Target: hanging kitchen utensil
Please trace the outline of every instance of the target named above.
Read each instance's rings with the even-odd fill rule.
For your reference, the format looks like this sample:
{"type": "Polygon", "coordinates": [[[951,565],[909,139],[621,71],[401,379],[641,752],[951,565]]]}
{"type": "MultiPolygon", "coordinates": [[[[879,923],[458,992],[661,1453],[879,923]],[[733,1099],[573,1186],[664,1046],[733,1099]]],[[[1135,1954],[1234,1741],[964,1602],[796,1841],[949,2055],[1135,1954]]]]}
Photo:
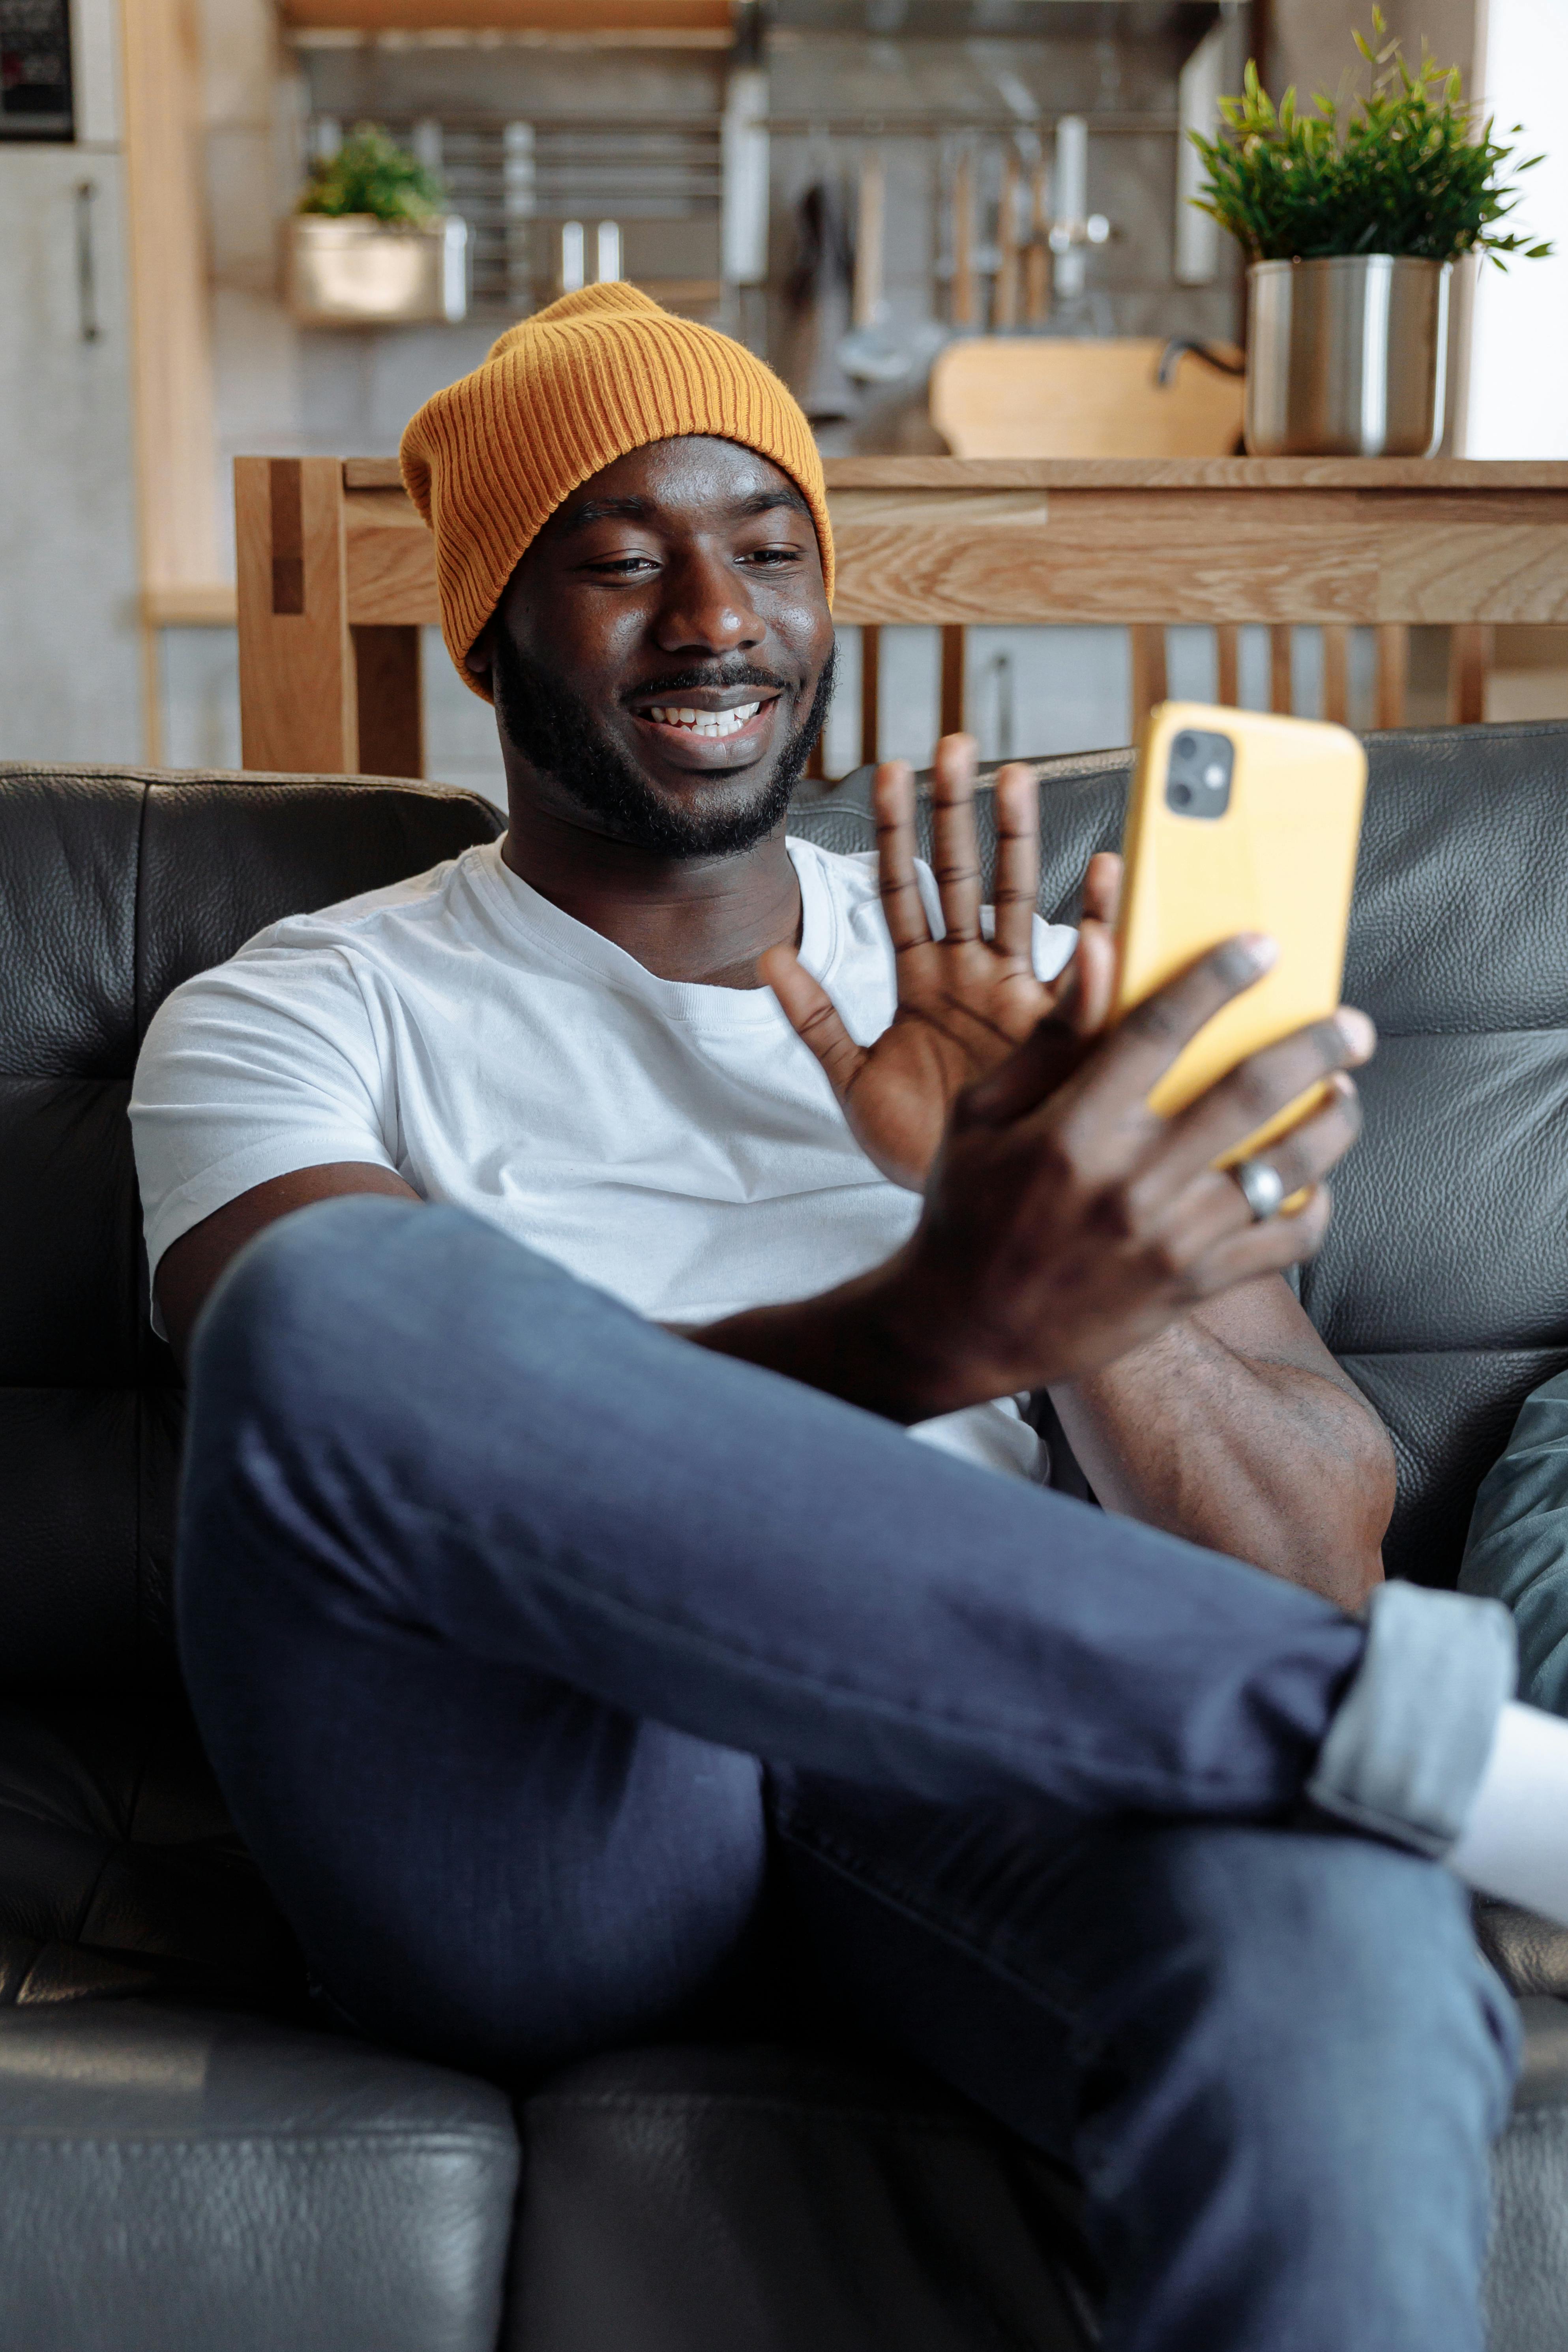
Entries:
{"type": "Polygon", "coordinates": [[[1049,197],[1050,166],[1043,157],[1036,162],[1031,173],[1029,230],[1024,262],[1026,323],[1032,329],[1043,328],[1047,322],[1052,300],[1052,256],[1049,242],[1050,207],[1049,197]]]}
{"type": "Polygon", "coordinates": [[[994,296],[992,322],[994,332],[1016,329],[1019,318],[1020,270],[1019,205],[1022,178],[1017,154],[1010,147],[1004,155],[998,216],[998,262],[994,296]]]}
{"type": "Polygon", "coordinates": [[[952,193],[952,266],[951,312],[953,328],[960,332],[973,331],[977,324],[977,284],[974,265],[974,202],[973,157],[968,146],[960,149],[954,162],[952,193]]]}
{"type": "Polygon", "coordinates": [[[813,424],[837,423],[857,413],[858,396],[839,362],[838,350],[851,310],[850,293],[854,268],[850,232],[837,176],[823,176],[805,188],[795,208],[795,259],[782,289],[790,317],[784,372],[813,424]]]}
{"type": "Polygon", "coordinates": [[[910,373],[913,356],[905,343],[889,331],[883,322],[887,307],[884,294],[886,180],[882,158],[872,152],[862,157],[858,173],[851,331],[838,343],[838,362],[851,380],[865,384],[894,383],[910,373]]]}

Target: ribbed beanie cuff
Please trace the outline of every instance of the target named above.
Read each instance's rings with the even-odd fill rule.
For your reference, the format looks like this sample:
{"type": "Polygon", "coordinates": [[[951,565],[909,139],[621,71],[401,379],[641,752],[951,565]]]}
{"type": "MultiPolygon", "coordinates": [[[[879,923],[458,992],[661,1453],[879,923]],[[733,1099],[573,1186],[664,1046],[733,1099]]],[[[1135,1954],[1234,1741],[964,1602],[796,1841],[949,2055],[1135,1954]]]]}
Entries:
{"type": "Polygon", "coordinates": [[[795,482],[811,508],[829,600],[834,585],[834,559],[821,460],[805,415],[782,382],[742,344],[710,329],[670,314],[627,283],[584,287],[521,322],[500,336],[479,368],[432,397],[407,425],[401,444],[401,468],[409,495],[434,533],[444,641],[464,683],[489,699],[488,689],[468,670],[464,658],[496,606],[514,567],[548,518],[574,489],[621,456],[655,442],[690,434],[729,438],[769,458],[795,482]]]}

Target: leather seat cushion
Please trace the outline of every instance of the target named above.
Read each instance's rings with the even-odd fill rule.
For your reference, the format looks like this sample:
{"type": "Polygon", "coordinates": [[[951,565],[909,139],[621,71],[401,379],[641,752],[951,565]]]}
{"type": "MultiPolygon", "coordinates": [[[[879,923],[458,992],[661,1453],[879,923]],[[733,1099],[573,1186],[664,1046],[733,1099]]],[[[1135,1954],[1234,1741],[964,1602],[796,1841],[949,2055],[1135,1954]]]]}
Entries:
{"type": "Polygon", "coordinates": [[[798,2050],[649,2049],[595,2060],[565,2072],[528,2101],[521,2115],[528,2192],[519,2217],[503,2352],[1079,2352],[1094,2340],[1095,2273],[1077,2227],[1077,2193],[1062,2174],[927,2077],[798,2050]]]}
{"type": "MultiPolygon", "coordinates": [[[[564,2073],[528,2101],[521,2115],[529,2191],[518,2221],[501,2352],[1079,2352],[1098,2341],[1096,2267],[1080,2234],[1077,2192],[1062,2174],[933,2083],[910,2073],[789,2050],[732,2051],[647,2050],[595,2061],[564,2073]]],[[[1489,2352],[1562,2352],[1568,2252],[1568,2005],[1552,1999],[1524,1999],[1525,2055],[1513,2117],[1497,2152],[1488,2284],[1489,2352]]]]}
{"type": "Polygon", "coordinates": [[[1520,2003],[1525,2032],[1524,2056],[1511,2120],[1494,2155],[1493,2227],[1489,2256],[1487,2292],[1489,2352],[1559,2352],[1567,2339],[1565,2283],[1568,2279],[1568,2004],[1552,1998],[1526,1995],[1520,2003]]]}
{"type": "Polygon", "coordinates": [[[0,2014],[0,2341],[20,2352],[495,2352],[518,2172],[517,2137],[506,2097],[491,2086],[334,2036],[127,2000],[0,2014]]]}

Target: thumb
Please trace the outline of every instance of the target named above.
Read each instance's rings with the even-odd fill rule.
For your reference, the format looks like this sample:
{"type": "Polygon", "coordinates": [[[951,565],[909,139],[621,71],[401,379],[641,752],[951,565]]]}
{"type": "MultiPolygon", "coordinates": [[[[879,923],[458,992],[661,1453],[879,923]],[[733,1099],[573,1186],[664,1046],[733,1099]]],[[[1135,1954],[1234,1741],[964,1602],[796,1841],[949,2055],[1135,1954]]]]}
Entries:
{"type": "Polygon", "coordinates": [[[1070,980],[1064,996],[1058,999],[1058,1010],[1079,1035],[1086,1037],[1098,1034],[1109,1023],[1115,990],[1117,950],[1114,935],[1100,919],[1086,921],[1080,929],[1078,945],[1069,969],[1070,980]]]}
{"type": "Polygon", "coordinates": [[[844,1100],[868,1057],[867,1050],[854,1043],[825,989],[802,965],[793,947],[781,944],[767,950],[758,960],[759,973],[774,994],[795,1031],[821,1064],[840,1102],[844,1100]]]}

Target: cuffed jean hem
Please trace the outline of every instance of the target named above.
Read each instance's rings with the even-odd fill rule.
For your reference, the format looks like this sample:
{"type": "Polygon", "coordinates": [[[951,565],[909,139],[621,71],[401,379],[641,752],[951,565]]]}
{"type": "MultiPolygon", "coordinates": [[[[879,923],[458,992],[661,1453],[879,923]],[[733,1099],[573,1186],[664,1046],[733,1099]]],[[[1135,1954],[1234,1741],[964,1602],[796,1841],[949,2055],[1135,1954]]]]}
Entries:
{"type": "Polygon", "coordinates": [[[1304,1793],[1314,1811],[1438,1861],[1446,1855],[1465,1827],[1488,1762],[1502,1707],[1514,1695],[1518,1667],[1514,1620],[1498,1602],[1393,1580],[1376,1590],[1368,1605],[1368,1638],[1363,1658],[1335,1714],[1304,1793]]]}

